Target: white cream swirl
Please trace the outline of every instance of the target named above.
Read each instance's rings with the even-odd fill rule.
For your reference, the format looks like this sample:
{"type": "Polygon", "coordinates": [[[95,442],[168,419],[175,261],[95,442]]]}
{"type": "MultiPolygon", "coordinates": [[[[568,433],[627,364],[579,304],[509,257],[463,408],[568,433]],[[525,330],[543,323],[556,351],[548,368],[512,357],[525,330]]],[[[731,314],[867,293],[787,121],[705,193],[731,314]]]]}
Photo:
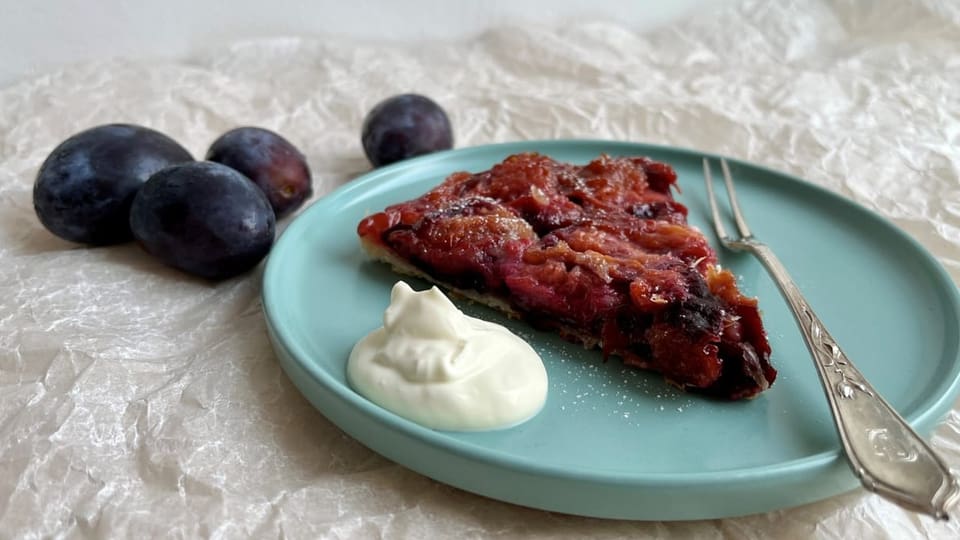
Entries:
{"type": "Polygon", "coordinates": [[[542,408],[547,396],[547,374],[541,359],[529,344],[502,326],[465,315],[436,287],[420,292],[413,291],[405,282],[397,282],[392,289],[390,305],[384,313],[384,325],[360,340],[352,350],[347,367],[348,380],[355,390],[373,402],[399,415],[430,428],[463,431],[498,429],[513,426],[531,418],[542,408]]]}

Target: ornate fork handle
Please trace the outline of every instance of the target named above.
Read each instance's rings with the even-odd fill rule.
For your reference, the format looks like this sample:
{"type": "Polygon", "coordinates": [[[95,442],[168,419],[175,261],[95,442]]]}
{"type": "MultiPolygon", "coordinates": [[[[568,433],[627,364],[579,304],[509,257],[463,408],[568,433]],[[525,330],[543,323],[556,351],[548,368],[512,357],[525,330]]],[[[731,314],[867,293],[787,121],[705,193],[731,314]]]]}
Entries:
{"type": "Polygon", "coordinates": [[[806,344],[812,355],[832,412],[837,430],[853,471],[866,488],[910,509],[927,513],[939,519],[948,519],[947,511],[960,497],[960,485],[947,466],[888,403],[875,391],[840,348],[802,295],[782,264],[769,247],[751,238],[730,243],[757,256],[771,274],[789,304],[802,332],[806,344]]]}

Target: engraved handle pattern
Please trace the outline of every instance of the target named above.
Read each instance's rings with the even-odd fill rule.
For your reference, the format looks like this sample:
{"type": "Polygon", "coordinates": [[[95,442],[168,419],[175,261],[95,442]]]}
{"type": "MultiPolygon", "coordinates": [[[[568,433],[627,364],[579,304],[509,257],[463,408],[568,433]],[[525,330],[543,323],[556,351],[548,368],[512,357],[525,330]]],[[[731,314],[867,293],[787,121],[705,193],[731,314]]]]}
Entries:
{"type": "Polygon", "coordinates": [[[947,466],[930,447],[875,390],[846,356],[802,295],[782,264],[768,247],[749,238],[732,246],[749,251],[758,257],[771,274],[789,304],[798,323],[823,385],[841,442],[854,473],[866,488],[906,508],[926,513],[940,519],[948,519],[948,510],[960,497],[960,485],[947,466]]]}

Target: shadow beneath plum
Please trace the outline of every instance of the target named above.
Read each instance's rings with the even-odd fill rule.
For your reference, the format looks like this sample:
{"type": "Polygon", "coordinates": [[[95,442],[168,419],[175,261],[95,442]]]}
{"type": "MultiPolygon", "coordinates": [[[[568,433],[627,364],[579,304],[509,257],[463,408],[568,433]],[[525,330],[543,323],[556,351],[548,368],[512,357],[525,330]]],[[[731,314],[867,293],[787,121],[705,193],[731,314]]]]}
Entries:
{"type": "Polygon", "coordinates": [[[33,256],[63,252],[81,249],[95,249],[89,246],[68,241],[56,236],[45,228],[38,221],[34,224],[28,225],[27,229],[21,231],[7,246],[12,248],[11,255],[33,256]]]}
{"type": "Polygon", "coordinates": [[[195,276],[168,265],[144,250],[135,242],[130,242],[125,244],[96,248],[104,263],[128,267],[136,273],[147,274],[162,278],[166,281],[177,282],[187,285],[213,289],[225,283],[249,279],[254,280],[258,285],[262,279],[266,258],[249,270],[236,276],[223,280],[213,280],[195,276]]]}

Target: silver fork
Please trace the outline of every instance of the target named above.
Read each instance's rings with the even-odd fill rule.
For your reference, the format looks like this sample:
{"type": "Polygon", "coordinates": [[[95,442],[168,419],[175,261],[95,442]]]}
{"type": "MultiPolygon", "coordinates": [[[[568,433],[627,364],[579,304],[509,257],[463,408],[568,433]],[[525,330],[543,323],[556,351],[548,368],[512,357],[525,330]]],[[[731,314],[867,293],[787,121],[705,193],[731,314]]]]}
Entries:
{"type": "Polygon", "coordinates": [[[717,205],[709,160],[703,158],[704,176],[716,232],[724,247],[736,251],[748,251],[759,259],[773,278],[790,307],[813,359],[830,407],[835,425],[851,468],[864,487],[910,510],[926,513],[938,519],[948,520],[948,510],[960,497],[960,485],[947,466],[930,447],[879,394],[847,357],[826,329],[772,250],[753,236],[740,209],[729,167],[723,158],[720,163],[735,223],[739,232],[739,238],[728,237],[717,205]]]}

